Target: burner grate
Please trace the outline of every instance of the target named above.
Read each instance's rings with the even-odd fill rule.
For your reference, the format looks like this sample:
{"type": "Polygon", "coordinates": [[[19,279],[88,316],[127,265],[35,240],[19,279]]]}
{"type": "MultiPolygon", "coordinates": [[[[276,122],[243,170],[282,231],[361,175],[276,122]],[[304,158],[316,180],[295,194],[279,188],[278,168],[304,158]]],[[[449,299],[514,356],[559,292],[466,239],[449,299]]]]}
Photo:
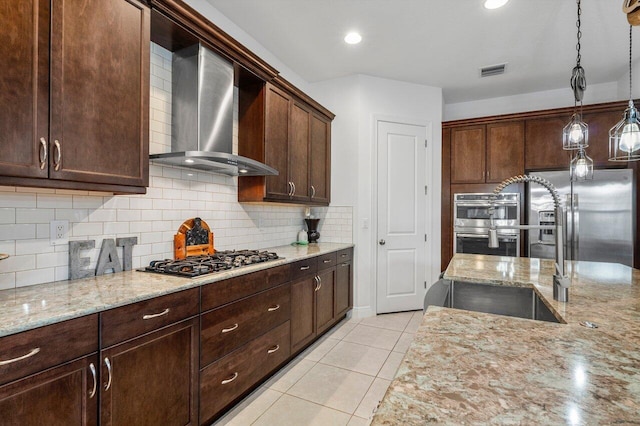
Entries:
{"type": "Polygon", "coordinates": [[[164,259],[166,260],[154,260],[146,267],[140,271],[161,273],[189,277],[193,277],[222,271],[258,263],[266,262],[278,259],[278,255],[272,252],[253,250],[229,250],[225,251],[218,251],[212,255],[193,256],[178,260],[164,259]]]}

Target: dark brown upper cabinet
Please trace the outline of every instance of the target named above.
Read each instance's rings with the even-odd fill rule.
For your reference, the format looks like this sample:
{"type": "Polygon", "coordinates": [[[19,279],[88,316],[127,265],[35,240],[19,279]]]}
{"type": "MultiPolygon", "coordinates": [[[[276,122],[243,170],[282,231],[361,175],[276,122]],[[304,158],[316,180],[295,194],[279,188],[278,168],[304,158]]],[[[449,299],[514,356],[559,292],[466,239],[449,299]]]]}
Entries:
{"type": "Polygon", "coordinates": [[[498,183],[511,176],[524,173],[524,122],[511,122],[455,128],[451,130],[451,184],[472,183],[498,183]]]}
{"type": "Polygon", "coordinates": [[[9,0],[0,7],[0,20],[3,24],[0,33],[0,89],[3,93],[0,103],[3,113],[0,119],[0,184],[73,189],[91,189],[127,193],[144,193],[148,182],[148,135],[150,16],[148,7],[134,0],[105,0],[88,4],[79,0],[9,0]]]}
{"type": "Polygon", "coordinates": [[[315,205],[328,205],[330,201],[330,137],[333,114],[311,100],[307,97],[303,100],[299,93],[293,93],[295,89],[285,83],[279,85],[268,83],[247,88],[240,88],[239,125],[239,154],[263,162],[279,171],[279,176],[253,177],[239,177],[238,198],[240,202],[257,202],[268,201],[315,205]]]}

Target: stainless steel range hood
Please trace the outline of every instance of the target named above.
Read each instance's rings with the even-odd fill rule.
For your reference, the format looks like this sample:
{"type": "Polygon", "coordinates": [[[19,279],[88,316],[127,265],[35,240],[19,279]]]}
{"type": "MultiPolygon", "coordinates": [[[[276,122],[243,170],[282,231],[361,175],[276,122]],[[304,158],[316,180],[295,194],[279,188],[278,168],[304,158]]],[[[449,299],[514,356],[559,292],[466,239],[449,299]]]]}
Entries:
{"type": "Polygon", "coordinates": [[[232,154],[233,138],[234,86],[233,65],[200,44],[196,44],[174,53],[172,71],[172,152],[168,153],[150,155],[150,159],[160,163],[231,175],[253,176],[270,175],[279,175],[278,171],[264,164],[252,159],[232,154]]]}

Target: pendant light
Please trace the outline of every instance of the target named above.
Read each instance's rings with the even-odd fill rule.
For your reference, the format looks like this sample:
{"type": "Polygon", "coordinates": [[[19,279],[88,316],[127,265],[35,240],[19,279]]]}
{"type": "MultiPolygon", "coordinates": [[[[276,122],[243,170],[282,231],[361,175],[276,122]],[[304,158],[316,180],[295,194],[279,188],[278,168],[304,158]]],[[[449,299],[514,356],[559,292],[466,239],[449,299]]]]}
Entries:
{"type": "Polygon", "coordinates": [[[593,161],[586,153],[585,149],[579,149],[576,154],[574,158],[570,161],[570,177],[571,181],[593,180],[593,161]]]}
{"type": "Polygon", "coordinates": [[[577,0],[577,20],[576,24],[577,30],[577,41],[576,48],[577,52],[576,65],[572,71],[572,76],[570,81],[574,96],[574,112],[569,123],[563,129],[563,150],[580,150],[588,147],[588,125],[582,121],[582,101],[586,85],[585,72],[581,65],[581,27],[581,1],[577,0]],[[578,110],[578,103],[580,104],[578,110]]]}
{"type": "Polygon", "coordinates": [[[635,161],[640,160],[640,123],[637,110],[634,105],[632,97],[632,32],[633,26],[630,25],[629,32],[629,103],[622,120],[609,130],[609,161],[635,161]]]}

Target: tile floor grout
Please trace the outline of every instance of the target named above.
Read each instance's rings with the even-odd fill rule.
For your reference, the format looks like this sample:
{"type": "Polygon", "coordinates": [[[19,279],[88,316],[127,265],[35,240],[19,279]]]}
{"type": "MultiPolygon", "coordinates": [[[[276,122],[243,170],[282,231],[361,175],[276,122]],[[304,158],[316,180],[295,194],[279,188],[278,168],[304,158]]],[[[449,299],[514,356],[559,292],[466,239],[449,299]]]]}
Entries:
{"type": "Polygon", "coordinates": [[[250,425],[271,424],[276,419],[278,424],[321,424],[368,425],[380,400],[386,391],[401,362],[392,354],[405,355],[410,343],[404,341],[402,347],[397,347],[405,334],[412,335],[417,332],[417,318],[423,314],[420,310],[359,319],[347,318],[338,324],[324,336],[302,351],[297,356],[215,423],[215,425],[250,425]],[[338,386],[333,390],[339,397],[332,393],[323,396],[329,389],[323,389],[322,375],[339,374],[342,379],[335,382],[323,383],[325,387],[338,386]],[[349,364],[349,355],[358,354],[355,365],[349,364]],[[346,340],[359,325],[367,328],[361,328],[350,340],[346,340]],[[369,332],[370,329],[385,330],[392,333],[369,332]],[[357,415],[364,412],[369,413],[368,419],[357,415]],[[274,399],[263,406],[262,400],[269,398],[274,399]],[[369,382],[364,386],[357,384],[364,380],[369,382]],[[345,391],[348,386],[352,387],[351,394],[345,391]],[[386,369],[387,363],[397,363],[396,367],[392,364],[386,369]],[[388,370],[393,367],[395,371],[391,375],[388,370]],[[387,353],[381,360],[381,355],[383,350],[387,353]],[[243,424],[242,417],[250,417],[243,424]],[[297,404],[297,408],[292,411],[291,406],[297,404]],[[375,375],[370,374],[375,368],[375,375]],[[386,377],[379,377],[382,372],[386,377]]]}

